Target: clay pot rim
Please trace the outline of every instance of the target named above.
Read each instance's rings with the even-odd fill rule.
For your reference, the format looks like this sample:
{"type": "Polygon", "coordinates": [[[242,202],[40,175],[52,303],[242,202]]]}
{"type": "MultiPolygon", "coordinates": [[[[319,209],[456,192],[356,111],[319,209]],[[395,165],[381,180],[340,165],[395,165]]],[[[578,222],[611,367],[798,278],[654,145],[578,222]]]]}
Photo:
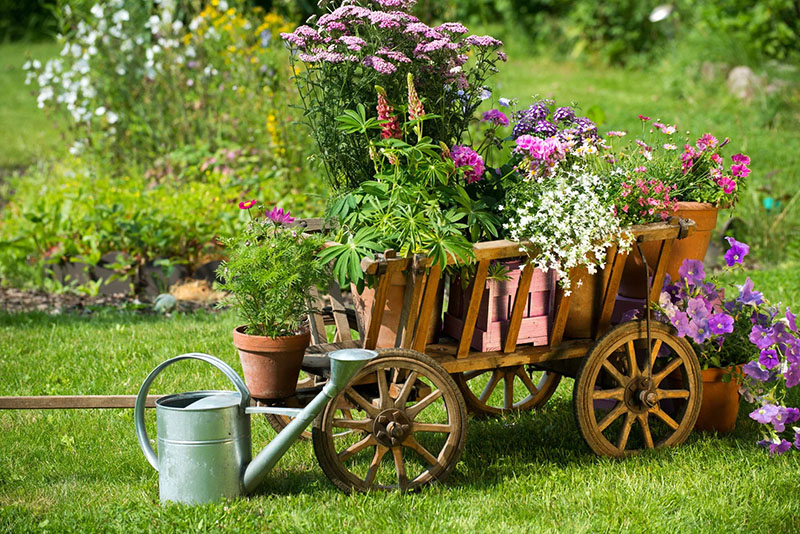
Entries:
{"type": "Polygon", "coordinates": [[[710,367],[706,369],[702,369],[701,372],[703,378],[703,382],[712,382],[721,381],[721,377],[729,373],[734,373],[737,369],[740,373],[744,364],[733,364],[725,367],[710,367]]]}
{"type": "Polygon", "coordinates": [[[300,329],[294,334],[283,336],[274,337],[268,336],[253,335],[245,333],[244,329],[249,325],[243,324],[235,327],[233,331],[234,335],[249,338],[265,338],[273,340],[287,340],[296,338],[302,336],[310,335],[310,330],[306,324],[300,326],[300,329]]]}

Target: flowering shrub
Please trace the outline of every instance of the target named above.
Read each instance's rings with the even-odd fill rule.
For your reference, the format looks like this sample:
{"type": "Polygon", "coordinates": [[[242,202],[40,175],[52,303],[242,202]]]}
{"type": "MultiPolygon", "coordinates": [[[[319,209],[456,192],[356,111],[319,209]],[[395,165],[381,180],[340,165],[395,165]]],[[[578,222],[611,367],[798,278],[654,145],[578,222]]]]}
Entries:
{"type": "Polygon", "coordinates": [[[727,165],[721,151],[731,140],[726,138],[721,142],[709,132],[693,141],[688,136],[682,141],[678,139],[677,126],[651,121],[650,117],[639,115],[644,139],[637,138],[627,146],[613,150],[614,139],[624,137],[627,132],[611,131],[607,133],[612,149],[604,159],[609,166],[622,168],[628,176],[636,176],[647,181],[654,180],[671,189],[671,199],[681,201],[708,202],[717,206],[730,207],[735,205],[750,173],[750,158],[743,154],[734,154],[727,165]],[[653,125],[648,131],[648,123],[653,125]]]}
{"type": "Polygon", "coordinates": [[[191,4],[180,5],[174,0],[160,0],[152,12],[149,4],[131,0],[110,0],[94,4],[88,12],[74,11],[67,5],[62,12],[61,56],[45,63],[29,62],[28,82],[38,85],[38,106],[66,112],[73,126],[75,137],[72,153],[91,152],[116,163],[145,165],[184,146],[203,145],[208,153],[232,146],[258,146],[271,148],[259,154],[265,166],[299,166],[286,158],[297,158],[301,152],[286,149],[302,142],[289,126],[286,107],[278,104],[276,95],[290,93],[284,53],[276,36],[288,26],[276,15],[242,11],[233,1],[213,0],[184,26],[184,13],[192,13],[191,4]]]}
{"type": "MultiPolygon", "coordinates": [[[[375,84],[385,88],[385,97],[391,102],[401,102],[407,90],[406,76],[412,74],[420,100],[432,114],[426,122],[426,131],[435,143],[458,144],[479,104],[490,94],[483,84],[495,70],[495,62],[507,59],[499,49],[503,43],[491,37],[467,35],[468,29],[459,23],[445,23],[435,27],[428,26],[407,11],[416,3],[412,0],[374,0],[348,3],[282,37],[291,49],[297,84],[302,97],[307,119],[326,167],[330,184],[334,189],[355,187],[372,176],[373,165],[368,156],[368,142],[363,136],[349,136],[343,139],[338,129],[336,118],[362,104],[375,117],[371,110],[376,108],[378,96],[375,92],[375,84]]],[[[414,108],[408,110],[413,117],[414,108]]]]}
{"type": "MultiPolygon", "coordinates": [[[[795,447],[800,449],[800,427],[787,429],[787,425],[800,420],[800,410],[783,405],[787,389],[795,387],[800,381],[800,342],[795,315],[789,309],[771,305],[760,292],[754,290],[754,284],[749,278],[733,292],[735,296],[726,296],[726,290],[719,286],[715,279],[706,277],[702,263],[696,260],[685,260],[680,269],[680,280],[673,284],[667,279],[656,309],[660,312],[657,316],[676,327],[678,336],[688,337],[704,367],[729,367],[743,364],[742,389],[748,402],[756,402],[761,406],[749,414],[751,418],[765,425],[762,429],[765,439],[759,443],[769,447],[771,453],[778,454],[790,449],[793,443],[783,437],[786,432],[791,433],[795,447]]],[[[725,256],[728,268],[739,267],[750,250],[748,246],[728,237],[730,247],[725,256]]]]}

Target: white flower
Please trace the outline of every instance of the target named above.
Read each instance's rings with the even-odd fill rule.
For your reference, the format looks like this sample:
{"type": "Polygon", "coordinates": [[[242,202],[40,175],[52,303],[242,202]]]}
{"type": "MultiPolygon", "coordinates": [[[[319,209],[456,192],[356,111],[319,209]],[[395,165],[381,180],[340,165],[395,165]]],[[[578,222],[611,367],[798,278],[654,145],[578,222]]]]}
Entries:
{"type": "Polygon", "coordinates": [[[76,43],[74,43],[70,46],[70,50],[69,50],[73,57],[78,58],[82,55],[83,51],[82,52],[82,47],[76,43]]]}
{"type": "Polygon", "coordinates": [[[119,118],[117,114],[112,111],[108,111],[106,115],[106,118],[109,123],[109,124],[113,124],[117,122],[119,118]]]}
{"type": "Polygon", "coordinates": [[[180,20],[175,20],[172,25],[172,32],[178,34],[183,27],[183,22],[180,20]]]}
{"type": "Polygon", "coordinates": [[[157,15],[152,15],[148,20],[147,24],[146,22],[146,27],[150,28],[151,30],[155,30],[160,26],[161,20],[157,15]]]}
{"type": "Polygon", "coordinates": [[[94,17],[98,19],[102,19],[104,15],[104,13],[103,9],[99,4],[95,4],[90,10],[90,12],[94,17]]]}
{"type": "Polygon", "coordinates": [[[227,11],[229,8],[228,4],[226,0],[220,0],[218,7],[219,10],[225,12],[223,11],[227,11]]]}
{"type": "Polygon", "coordinates": [[[203,21],[203,18],[198,16],[199,17],[195,17],[190,23],[189,26],[190,32],[194,32],[199,28],[203,21]]]}
{"type": "Polygon", "coordinates": [[[30,70],[32,65],[30,59],[23,64],[22,69],[28,71],[26,70],[30,70]]]}
{"type": "Polygon", "coordinates": [[[106,113],[106,109],[104,106],[100,106],[95,110],[95,114],[98,116],[101,116],[105,114],[106,113]]]}
{"type": "Polygon", "coordinates": [[[126,74],[126,70],[123,65],[118,65],[115,70],[115,71],[119,76],[123,76],[126,74]]]}
{"type": "Polygon", "coordinates": [[[112,17],[113,22],[117,24],[121,24],[123,22],[130,20],[130,16],[127,10],[122,9],[114,14],[112,17]]]}

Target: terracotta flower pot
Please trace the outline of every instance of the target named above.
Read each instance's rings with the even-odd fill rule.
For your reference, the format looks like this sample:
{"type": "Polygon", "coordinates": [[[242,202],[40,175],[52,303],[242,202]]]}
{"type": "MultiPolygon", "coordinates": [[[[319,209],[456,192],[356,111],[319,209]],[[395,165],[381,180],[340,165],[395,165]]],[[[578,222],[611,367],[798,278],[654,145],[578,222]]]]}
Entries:
{"type": "Polygon", "coordinates": [[[598,269],[595,274],[589,274],[585,267],[579,267],[571,286],[571,298],[570,307],[564,333],[564,338],[582,339],[591,338],[594,334],[594,328],[597,322],[602,300],[602,292],[607,282],[610,273],[605,269],[598,269]]]}
{"type": "MultiPolygon", "coordinates": [[[[677,279],[679,268],[685,259],[704,260],[718,216],[718,209],[709,203],[687,202],[679,202],[676,217],[693,219],[696,224],[696,230],[691,236],[674,242],[666,271],[672,280],[677,279]]],[[[646,294],[644,272],[635,244],[627,259],[620,284],[619,295],[630,298],[644,298],[646,294]]],[[[649,266],[654,270],[658,257],[660,243],[643,243],[642,250],[649,266]]]]}
{"type": "Polygon", "coordinates": [[[304,354],[310,343],[311,337],[308,331],[296,335],[274,338],[244,334],[245,326],[239,326],[233,330],[233,344],[238,350],[247,386],[253,398],[260,399],[278,399],[290,397],[295,391],[304,354]]]}
{"type": "MultiPolygon", "coordinates": [[[[740,396],[738,391],[739,385],[735,379],[726,383],[722,381],[722,377],[729,371],[724,368],[710,368],[702,371],[703,388],[701,409],[694,429],[701,431],[714,431],[725,434],[734,430],[739,410],[740,396]]],[[[742,366],[737,366],[740,373],[742,366]]]]}

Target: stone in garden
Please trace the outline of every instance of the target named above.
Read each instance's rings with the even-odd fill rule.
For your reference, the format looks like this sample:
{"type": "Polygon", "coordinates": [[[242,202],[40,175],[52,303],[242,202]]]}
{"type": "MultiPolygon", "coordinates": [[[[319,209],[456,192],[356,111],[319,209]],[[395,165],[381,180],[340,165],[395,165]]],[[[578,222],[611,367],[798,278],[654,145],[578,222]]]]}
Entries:
{"type": "Polygon", "coordinates": [[[701,66],[700,73],[704,82],[712,82],[725,75],[729,69],[729,65],[723,62],[718,62],[704,61],[701,66]]]}
{"type": "Polygon", "coordinates": [[[749,68],[745,66],[737,66],[731,70],[728,75],[727,82],[728,88],[732,95],[742,100],[750,100],[756,93],[761,90],[764,81],[749,68]]]}

